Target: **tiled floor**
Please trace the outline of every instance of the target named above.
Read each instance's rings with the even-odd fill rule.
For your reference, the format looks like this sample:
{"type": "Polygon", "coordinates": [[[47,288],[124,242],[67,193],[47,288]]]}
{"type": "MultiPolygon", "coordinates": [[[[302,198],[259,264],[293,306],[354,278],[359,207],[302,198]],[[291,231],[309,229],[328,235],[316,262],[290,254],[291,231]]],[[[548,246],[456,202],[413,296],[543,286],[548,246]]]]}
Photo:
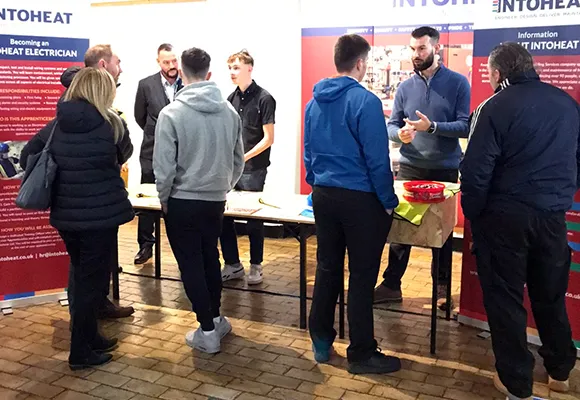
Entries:
{"type": "MultiPolygon", "coordinates": [[[[409,298],[401,307],[406,313],[377,309],[375,313],[375,333],[383,351],[403,358],[404,369],[395,374],[386,376],[352,376],[345,369],[345,341],[336,344],[337,355],[332,357],[330,365],[318,365],[314,362],[307,333],[298,329],[298,298],[244,291],[239,283],[235,289],[224,289],[222,313],[231,317],[235,330],[223,341],[221,354],[210,356],[194,351],[184,344],[184,333],[197,326],[180,282],[175,280],[157,280],[126,274],[121,274],[121,303],[133,305],[138,311],[126,320],[106,321],[102,325],[106,333],[119,337],[122,346],[115,352],[115,361],[101,368],[72,373],[67,364],[69,338],[68,325],[68,309],[57,304],[48,304],[15,310],[14,315],[0,317],[0,399],[107,399],[111,400],[182,399],[352,399],[369,400],[374,399],[469,400],[503,398],[492,386],[493,358],[489,341],[476,338],[478,331],[452,322],[441,321],[437,357],[429,355],[429,318],[413,312],[423,313],[429,297],[429,252],[414,249],[411,265],[405,278],[405,294],[409,298]]],[[[266,240],[265,282],[259,287],[266,292],[297,294],[298,245],[293,239],[266,240]]],[[[121,260],[126,270],[144,274],[152,273],[152,267],[130,268],[135,249],[135,223],[121,228],[121,260]]],[[[537,362],[535,394],[552,399],[580,399],[580,364],[574,370],[572,378],[573,394],[563,395],[549,392],[545,384],[546,374],[537,362]]],[[[169,248],[165,243],[163,275],[178,277],[169,248]]],[[[309,241],[309,292],[313,283],[315,238],[309,241]]],[[[454,291],[458,293],[460,254],[455,260],[456,269],[454,291]]],[[[240,244],[247,251],[247,240],[241,239],[240,244]]]]}

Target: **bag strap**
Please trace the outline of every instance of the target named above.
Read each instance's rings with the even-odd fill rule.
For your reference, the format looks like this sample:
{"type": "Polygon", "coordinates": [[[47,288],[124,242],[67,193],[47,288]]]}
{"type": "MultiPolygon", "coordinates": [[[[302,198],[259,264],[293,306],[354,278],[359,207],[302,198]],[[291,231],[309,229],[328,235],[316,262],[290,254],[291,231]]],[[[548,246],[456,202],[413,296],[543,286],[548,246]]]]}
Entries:
{"type": "Polygon", "coordinates": [[[52,141],[55,130],[57,126],[58,123],[55,119],[55,122],[51,130],[50,136],[49,137],[44,147],[44,150],[48,150],[52,141]]]}

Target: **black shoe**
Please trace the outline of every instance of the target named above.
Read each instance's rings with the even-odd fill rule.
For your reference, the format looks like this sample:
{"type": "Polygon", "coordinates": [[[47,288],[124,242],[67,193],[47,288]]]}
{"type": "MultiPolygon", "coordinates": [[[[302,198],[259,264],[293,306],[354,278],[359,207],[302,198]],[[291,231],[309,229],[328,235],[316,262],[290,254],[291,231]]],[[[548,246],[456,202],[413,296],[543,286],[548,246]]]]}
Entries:
{"type": "Polygon", "coordinates": [[[153,251],[151,246],[146,246],[142,248],[141,248],[134,258],[134,263],[135,265],[139,265],[144,264],[151,259],[153,255],[153,251]]]}
{"type": "Polygon", "coordinates": [[[135,311],[132,306],[124,307],[118,306],[112,303],[107,302],[101,309],[97,311],[97,319],[111,319],[126,318],[132,315],[135,311]]]}
{"type": "Polygon", "coordinates": [[[83,359],[76,360],[69,358],[69,368],[74,371],[93,367],[103,365],[108,363],[112,360],[113,356],[110,354],[99,354],[95,352],[91,352],[89,356],[83,359]]]}
{"type": "Polygon", "coordinates": [[[99,337],[99,339],[91,346],[93,351],[100,354],[103,353],[107,353],[112,351],[118,348],[118,338],[107,339],[103,337],[99,337]]]}
{"type": "Polygon", "coordinates": [[[402,303],[403,299],[401,290],[395,290],[388,287],[382,284],[375,288],[374,293],[374,297],[373,304],[388,303],[402,303]]]}
{"type": "Polygon", "coordinates": [[[447,304],[447,285],[438,285],[438,306],[439,310],[446,312],[449,307],[450,307],[452,312],[454,310],[455,306],[453,299],[452,297],[450,305],[447,304]]]}
{"type": "Polygon", "coordinates": [[[392,373],[401,370],[401,362],[399,358],[385,355],[381,353],[379,348],[367,361],[355,362],[349,362],[348,367],[348,372],[352,374],[383,374],[392,373]]]}

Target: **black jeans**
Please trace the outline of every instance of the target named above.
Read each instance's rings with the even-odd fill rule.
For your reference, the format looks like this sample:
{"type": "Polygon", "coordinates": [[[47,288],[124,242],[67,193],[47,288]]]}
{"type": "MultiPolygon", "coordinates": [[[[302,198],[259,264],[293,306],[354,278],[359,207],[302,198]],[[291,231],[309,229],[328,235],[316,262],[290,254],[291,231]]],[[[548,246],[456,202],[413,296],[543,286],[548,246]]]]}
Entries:
{"type": "MultiPolygon", "coordinates": [[[[144,210],[140,210],[138,213],[139,218],[138,223],[138,229],[137,238],[140,249],[147,247],[152,247],[155,243],[154,231],[155,227],[155,213],[144,210]]],[[[141,184],[148,184],[155,183],[155,178],[152,167],[152,161],[142,159],[140,160],[141,166],[141,184]]]]}
{"type": "Polygon", "coordinates": [[[485,307],[492,336],[492,344],[496,360],[496,368],[503,383],[514,396],[525,398],[532,395],[534,358],[528,349],[526,332],[527,314],[523,304],[524,288],[526,284],[531,302],[531,307],[542,344],[539,353],[543,358],[546,369],[551,377],[558,380],[567,380],[576,360],[576,350],[572,340],[565,302],[570,270],[571,254],[567,241],[567,230],[564,213],[541,215],[530,212],[519,215],[493,211],[487,211],[471,223],[474,243],[473,250],[476,257],[478,272],[483,292],[485,307]]]}
{"type": "MultiPolygon", "coordinates": [[[[389,257],[388,266],[383,275],[383,285],[393,290],[401,290],[401,281],[406,271],[410,256],[412,246],[402,244],[392,243],[389,247],[389,257]]],[[[397,180],[428,180],[457,183],[458,179],[458,170],[452,169],[437,170],[423,169],[404,164],[400,164],[400,169],[397,175],[397,180]]],[[[453,235],[451,235],[444,244],[439,253],[439,271],[438,282],[441,284],[448,284],[451,272],[453,248],[452,245],[453,235]]]]}
{"type": "Polygon", "coordinates": [[[312,304],[309,319],[310,334],[313,340],[331,344],[336,335],[334,324],[335,308],[342,285],[345,255],[347,249],[349,262],[348,316],[350,344],[347,350],[348,362],[367,361],[377,349],[377,343],[374,337],[373,308],[373,294],[378,275],[382,255],[392,222],[392,216],[387,213],[375,194],[336,188],[313,187],[313,206],[317,235],[317,266],[312,304]]]}
{"type": "MultiPolygon", "coordinates": [[[[234,218],[224,216],[223,221],[222,233],[220,239],[222,253],[225,264],[230,265],[240,263],[237,238],[234,218]]],[[[264,226],[263,221],[250,219],[247,221],[246,228],[250,243],[250,264],[260,264],[263,262],[264,242],[264,226]]],[[[267,173],[266,169],[244,172],[235,187],[236,190],[259,192],[263,191],[267,173]]]]}
{"type": "MultiPolygon", "coordinates": [[[[110,275],[114,269],[119,269],[118,254],[118,238],[117,236],[114,248],[111,250],[115,253],[109,258],[112,263],[110,266],[109,280],[107,284],[102,298],[97,303],[97,310],[101,310],[110,304],[108,297],[109,293],[110,281],[110,275]]],[[[68,281],[67,296],[69,304],[69,312],[71,316],[71,321],[74,314],[75,300],[75,288],[74,273],[74,269],[71,262],[69,265],[69,276],[68,281]]]]}
{"type": "Polygon", "coordinates": [[[208,331],[214,329],[213,318],[220,315],[222,283],[218,248],[217,243],[220,235],[225,205],[225,201],[214,202],[195,200],[185,200],[170,198],[168,202],[167,213],[165,217],[167,236],[181,273],[181,278],[187,295],[192,304],[192,309],[196,314],[203,330],[208,331]]]}
{"type": "Polygon", "coordinates": [[[97,326],[97,311],[108,291],[111,265],[117,261],[117,240],[118,228],[105,230],[73,232],[69,231],[59,231],[71,260],[71,272],[69,276],[69,286],[75,288],[71,294],[74,306],[70,309],[72,324],[71,346],[69,361],[74,362],[82,360],[90,354],[93,344],[101,339],[97,326]]]}

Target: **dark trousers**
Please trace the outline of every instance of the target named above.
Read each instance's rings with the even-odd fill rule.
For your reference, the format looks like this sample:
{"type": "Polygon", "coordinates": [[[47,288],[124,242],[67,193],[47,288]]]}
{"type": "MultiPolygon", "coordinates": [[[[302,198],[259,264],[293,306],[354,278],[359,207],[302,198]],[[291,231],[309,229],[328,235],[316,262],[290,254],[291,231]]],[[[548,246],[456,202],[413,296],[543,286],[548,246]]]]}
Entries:
{"type": "MultiPolygon", "coordinates": [[[[144,210],[140,210],[138,213],[139,218],[138,223],[138,229],[137,238],[140,249],[147,247],[152,247],[155,243],[154,231],[155,227],[155,213],[144,210]]],[[[155,183],[155,178],[152,167],[152,161],[141,159],[141,183],[146,184],[155,183]]]]}
{"type": "Polygon", "coordinates": [[[531,307],[542,344],[539,353],[543,358],[546,369],[551,377],[558,380],[567,380],[576,360],[576,350],[571,337],[571,330],[566,310],[565,300],[570,270],[571,254],[567,241],[567,230],[564,213],[539,216],[531,212],[518,215],[492,211],[488,211],[471,223],[479,278],[482,286],[485,307],[492,336],[492,344],[496,360],[496,368],[503,383],[514,396],[524,398],[532,396],[534,358],[528,349],[526,332],[527,314],[523,304],[524,288],[526,284],[531,302],[531,307]]]}
{"type": "MultiPolygon", "coordinates": [[[[223,221],[222,233],[220,239],[222,253],[225,264],[230,265],[240,263],[237,236],[234,218],[224,216],[223,221]]],[[[263,221],[249,219],[247,222],[246,227],[250,243],[250,264],[260,264],[263,262],[264,242],[264,226],[263,221]]],[[[237,190],[259,192],[263,191],[267,173],[267,169],[244,172],[242,176],[234,188],[237,190]]]]}
{"type": "MultiPolygon", "coordinates": [[[[408,245],[392,243],[389,247],[389,255],[388,266],[383,275],[383,280],[382,284],[394,290],[401,290],[401,281],[406,271],[410,256],[412,246],[408,245]]],[[[434,170],[419,168],[404,164],[400,164],[400,169],[397,175],[397,180],[428,180],[457,183],[458,178],[458,171],[454,169],[434,170]]],[[[453,248],[452,247],[452,234],[445,243],[439,252],[439,268],[438,283],[443,284],[448,283],[451,272],[453,248]]]]}
{"type": "MultiPolygon", "coordinates": [[[[74,273],[74,269],[71,262],[69,265],[69,277],[68,282],[67,295],[69,306],[69,311],[71,315],[71,320],[74,313],[75,301],[75,297],[74,293],[75,289],[74,273]]],[[[118,257],[118,238],[117,236],[114,248],[111,250],[115,253],[109,257],[112,263],[110,267],[110,273],[112,272],[114,268],[119,268],[118,257]]],[[[100,310],[106,307],[110,301],[108,298],[109,293],[109,289],[110,283],[108,282],[105,289],[104,296],[97,304],[97,310],[100,310]]],[[[109,282],[110,280],[110,274],[109,275],[109,282]]]]}
{"type": "Polygon", "coordinates": [[[378,346],[374,336],[373,309],[373,294],[379,271],[382,254],[393,219],[382,206],[375,194],[336,188],[313,187],[313,206],[317,235],[317,266],[312,304],[309,319],[309,329],[313,341],[331,343],[337,334],[334,328],[335,307],[342,286],[345,255],[347,249],[349,263],[348,316],[350,343],[346,353],[349,362],[365,361],[373,355],[378,346]]]}
{"type": "Polygon", "coordinates": [[[68,231],[59,231],[71,260],[71,272],[69,276],[69,286],[74,288],[70,296],[75,306],[70,309],[72,324],[71,346],[69,358],[72,362],[82,360],[90,354],[93,344],[101,338],[98,332],[97,323],[97,311],[108,291],[111,264],[116,262],[117,256],[116,252],[118,228],[105,230],[76,232],[68,231]]]}
{"type": "Polygon", "coordinates": [[[220,315],[220,307],[222,284],[219,256],[217,244],[220,234],[225,206],[225,201],[215,202],[192,200],[185,200],[170,198],[168,202],[167,213],[165,217],[167,236],[181,273],[181,278],[187,295],[192,304],[192,309],[196,314],[203,330],[208,331],[214,329],[213,318],[220,315]]]}

